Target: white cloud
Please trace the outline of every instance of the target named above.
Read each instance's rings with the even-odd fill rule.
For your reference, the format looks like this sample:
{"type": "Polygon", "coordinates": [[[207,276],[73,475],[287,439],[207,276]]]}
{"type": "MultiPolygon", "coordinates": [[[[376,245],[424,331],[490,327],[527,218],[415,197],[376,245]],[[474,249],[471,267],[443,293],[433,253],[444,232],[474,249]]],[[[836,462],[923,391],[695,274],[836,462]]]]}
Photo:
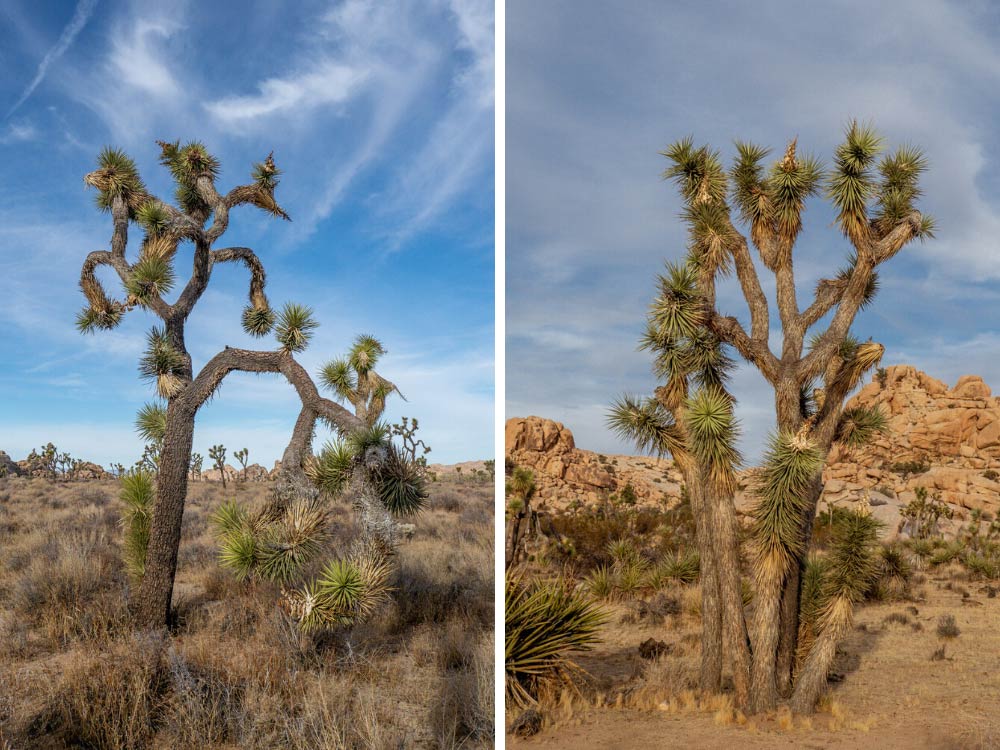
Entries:
{"type": "Polygon", "coordinates": [[[70,47],[83,29],[93,12],[97,4],[97,0],[80,0],[69,23],[63,30],[55,45],[48,51],[40,62],[34,77],[8,112],[7,117],[14,113],[32,94],[45,78],[51,66],[57,62],[70,47]]]}
{"type": "Polygon", "coordinates": [[[37,133],[36,129],[29,123],[10,123],[7,127],[6,132],[0,134],[0,145],[7,145],[12,143],[23,142],[32,140],[36,137],[37,133]]]}
{"type": "Polygon", "coordinates": [[[326,59],[315,67],[300,74],[284,78],[269,78],[258,84],[259,94],[248,96],[230,96],[205,105],[209,113],[224,124],[237,123],[277,114],[286,115],[293,112],[297,116],[303,116],[311,108],[343,102],[358,90],[368,75],[367,71],[326,59]]]}
{"type": "Polygon", "coordinates": [[[126,30],[113,36],[109,62],[112,77],[135,89],[159,98],[178,95],[180,87],[174,76],[169,63],[164,59],[157,40],[167,40],[181,28],[176,21],[161,19],[151,19],[139,18],[126,30]]]}

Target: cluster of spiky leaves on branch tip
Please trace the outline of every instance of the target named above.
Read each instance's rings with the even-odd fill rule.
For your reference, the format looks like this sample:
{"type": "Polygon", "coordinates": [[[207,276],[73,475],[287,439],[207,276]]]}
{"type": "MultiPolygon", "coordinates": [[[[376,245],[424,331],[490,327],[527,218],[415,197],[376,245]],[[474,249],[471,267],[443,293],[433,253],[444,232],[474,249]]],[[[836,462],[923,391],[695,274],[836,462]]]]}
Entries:
{"type": "MultiPolygon", "coordinates": [[[[645,451],[672,455],[690,490],[702,563],[703,617],[702,688],[718,690],[724,639],[734,665],[737,704],[759,710],[774,708],[779,682],[784,690],[794,665],[783,667],[780,657],[798,630],[798,581],[808,548],[811,523],[822,487],[820,475],[828,450],[836,442],[848,448],[863,445],[885,429],[885,417],[875,408],[842,409],[845,397],[882,358],[882,345],[853,339],[849,330],[858,311],[871,302],[878,288],[876,269],[913,239],[932,236],[933,221],[915,209],[925,162],[918,150],[905,146],[877,161],[883,143],[870,127],[851,122],[830,171],[814,157],[800,157],[792,140],[783,157],[765,170],[766,149],[738,141],[736,163],[727,174],[717,152],[684,138],[663,152],[671,164],[664,174],[679,186],[690,239],[687,257],[661,275],[641,346],[654,354],[654,372],[662,382],[651,397],[622,396],[611,408],[608,425],[645,451]],[[740,560],[733,505],[737,464],[732,395],[725,389],[730,349],[755,366],[775,389],[777,431],[755,487],[753,576],[757,583],[756,627],[749,632],[737,597],[740,560]],[[838,211],[837,222],[849,242],[848,265],[833,278],[819,281],[812,304],[801,311],[796,298],[791,254],[800,235],[805,201],[823,191],[838,211]],[[751,242],[774,277],[783,338],[780,357],[769,350],[769,306],[749,252],[751,242]],[[717,311],[716,279],[734,271],[749,308],[751,329],[717,311]],[[824,320],[830,321],[804,351],[807,331],[824,320]],[[783,622],[783,599],[794,597],[791,620],[783,622]],[[735,227],[738,221],[749,227],[749,240],[735,227]]],[[[799,710],[818,696],[796,693],[799,710]]]]}

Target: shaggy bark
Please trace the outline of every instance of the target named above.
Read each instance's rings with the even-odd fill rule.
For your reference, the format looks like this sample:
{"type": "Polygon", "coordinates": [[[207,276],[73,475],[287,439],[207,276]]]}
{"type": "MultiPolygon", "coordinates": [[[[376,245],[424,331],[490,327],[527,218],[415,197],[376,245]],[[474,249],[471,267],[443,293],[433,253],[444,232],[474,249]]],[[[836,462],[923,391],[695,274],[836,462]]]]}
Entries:
{"type": "MultiPolygon", "coordinates": [[[[745,711],[749,703],[750,685],[750,665],[751,657],[743,603],[741,569],[735,510],[731,493],[715,489],[706,500],[707,512],[711,526],[711,538],[709,546],[713,548],[713,563],[716,568],[722,620],[722,639],[725,653],[729,654],[733,672],[735,706],[745,711]]],[[[711,482],[705,481],[704,486],[711,487],[711,482]]]]}
{"type": "Polygon", "coordinates": [[[719,569],[711,536],[711,524],[701,478],[695,470],[690,469],[684,473],[696,529],[696,542],[699,548],[700,571],[702,635],[701,640],[701,662],[699,676],[699,685],[702,691],[717,693],[721,688],[723,659],[723,619],[720,592],[719,569]]]}

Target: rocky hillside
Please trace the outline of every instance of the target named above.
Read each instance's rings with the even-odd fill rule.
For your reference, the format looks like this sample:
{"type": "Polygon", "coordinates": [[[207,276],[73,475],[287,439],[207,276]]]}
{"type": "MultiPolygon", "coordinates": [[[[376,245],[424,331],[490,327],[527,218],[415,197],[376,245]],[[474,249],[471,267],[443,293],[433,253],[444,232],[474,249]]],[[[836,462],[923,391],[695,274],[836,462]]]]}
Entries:
{"type": "MultiPolygon", "coordinates": [[[[872,380],[847,405],[877,405],[887,416],[890,431],[870,447],[849,452],[835,448],[824,475],[826,482],[825,503],[854,503],[865,497],[889,528],[894,529],[899,519],[898,509],[915,497],[915,489],[922,486],[956,508],[956,522],[966,515],[965,509],[980,508],[996,514],[1000,509],[1000,399],[993,397],[989,387],[977,376],[963,376],[953,388],[910,366],[887,367],[884,381],[872,380]]],[[[576,448],[571,431],[562,424],[539,417],[512,418],[506,422],[506,451],[508,460],[535,471],[539,507],[563,508],[575,501],[591,504],[631,486],[639,504],[671,502],[680,496],[681,478],[670,461],[638,456],[604,455],[576,448]]],[[[742,509],[752,501],[742,491],[736,500],[742,509]]]]}

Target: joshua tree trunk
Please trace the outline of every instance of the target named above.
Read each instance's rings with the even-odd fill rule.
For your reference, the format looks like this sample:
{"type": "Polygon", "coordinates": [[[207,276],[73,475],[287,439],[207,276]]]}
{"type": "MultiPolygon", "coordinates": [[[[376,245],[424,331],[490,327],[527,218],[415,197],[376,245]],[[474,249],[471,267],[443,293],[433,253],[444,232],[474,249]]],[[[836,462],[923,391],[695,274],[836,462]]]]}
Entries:
{"type": "Polygon", "coordinates": [[[755,602],[753,631],[754,635],[753,649],[754,655],[751,679],[751,709],[755,712],[771,711],[777,703],[777,697],[775,664],[779,637],[779,616],[781,601],[782,577],[774,576],[769,580],[758,580],[755,602]]]}
{"type": "Polygon", "coordinates": [[[852,604],[849,600],[838,598],[831,605],[831,614],[826,625],[815,640],[801,669],[797,675],[790,705],[794,712],[804,714],[812,712],[819,697],[827,683],[827,675],[835,657],[837,645],[850,627],[852,604]]]}
{"type": "MultiPolygon", "coordinates": [[[[711,546],[714,550],[714,563],[717,570],[718,585],[721,604],[724,652],[729,654],[733,672],[735,703],[740,710],[748,708],[750,689],[750,664],[751,658],[742,593],[741,569],[735,512],[731,493],[715,490],[706,502],[711,523],[711,546]]],[[[712,486],[707,480],[704,486],[712,486]]]]}
{"type": "MultiPolygon", "coordinates": [[[[776,660],[776,682],[778,691],[784,698],[791,694],[799,642],[802,579],[807,559],[803,554],[788,573],[783,587],[780,617],[780,628],[778,648],[776,660]]],[[[811,546],[813,522],[824,485],[820,474],[814,480],[808,500],[808,507],[802,518],[801,530],[803,550],[808,550],[811,546]]]]}
{"type": "Polygon", "coordinates": [[[152,627],[168,624],[187,487],[187,475],[192,447],[194,428],[194,414],[187,412],[175,401],[167,408],[167,423],[160,460],[156,500],[154,506],[143,579],[131,602],[133,612],[138,624],[152,627]]]}
{"type": "Polygon", "coordinates": [[[700,568],[702,635],[701,640],[701,663],[699,677],[699,686],[703,691],[718,692],[721,688],[723,657],[723,623],[720,597],[719,572],[711,537],[712,533],[701,478],[696,471],[689,469],[685,474],[696,530],[696,541],[699,550],[700,568]]]}

